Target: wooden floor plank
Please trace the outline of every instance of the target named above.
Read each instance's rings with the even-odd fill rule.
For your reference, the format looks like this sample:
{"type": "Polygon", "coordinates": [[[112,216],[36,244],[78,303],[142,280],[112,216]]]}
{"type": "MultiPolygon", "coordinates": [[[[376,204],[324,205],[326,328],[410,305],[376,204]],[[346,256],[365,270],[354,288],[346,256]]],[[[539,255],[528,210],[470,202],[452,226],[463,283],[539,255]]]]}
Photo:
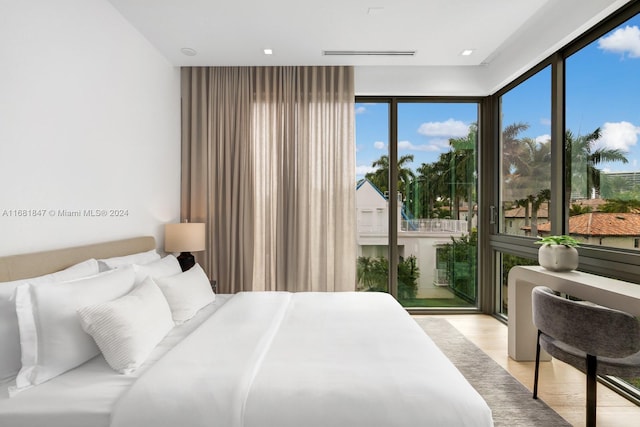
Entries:
{"type": "MultiPolygon", "coordinates": [[[[534,362],[516,362],[508,357],[507,348],[507,326],[490,315],[433,315],[446,319],[473,343],[480,348],[531,391],[533,384],[534,362]]],[[[560,415],[573,425],[580,426],[585,424],[585,396],[586,380],[584,374],[564,363],[555,359],[541,364],[539,389],[539,396],[560,415]]],[[[599,427],[614,427],[640,425],[640,407],[619,395],[601,384],[598,385],[597,423],[599,427]]]]}

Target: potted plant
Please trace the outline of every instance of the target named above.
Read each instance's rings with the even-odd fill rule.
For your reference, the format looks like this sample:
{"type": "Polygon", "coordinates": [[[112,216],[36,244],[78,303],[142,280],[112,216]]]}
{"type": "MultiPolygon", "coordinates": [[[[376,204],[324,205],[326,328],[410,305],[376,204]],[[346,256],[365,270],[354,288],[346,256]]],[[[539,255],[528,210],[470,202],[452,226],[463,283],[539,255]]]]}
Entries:
{"type": "Polygon", "coordinates": [[[542,237],[534,243],[542,245],[538,252],[538,261],[541,266],[550,271],[562,272],[575,270],[578,266],[579,262],[579,258],[577,249],[579,242],[573,237],[565,235],[550,236],[542,237]]]}

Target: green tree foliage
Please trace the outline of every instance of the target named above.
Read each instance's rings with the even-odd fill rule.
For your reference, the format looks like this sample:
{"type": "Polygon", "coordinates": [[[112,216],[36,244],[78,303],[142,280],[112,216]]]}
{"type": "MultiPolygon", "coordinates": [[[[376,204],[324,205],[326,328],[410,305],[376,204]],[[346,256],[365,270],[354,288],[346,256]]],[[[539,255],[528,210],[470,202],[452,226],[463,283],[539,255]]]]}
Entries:
{"type": "Polygon", "coordinates": [[[610,199],[604,204],[600,208],[600,212],[613,213],[627,213],[638,212],[640,209],[640,200],[632,200],[614,199],[610,199]]]}
{"type": "Polygon", "coordinates": [[[577,204],[572,204],[570,208],[569,215],[572,216],[588,213],[592,212],[592,208],[589,206],[584,206],[577,204]]]}
{"type": "MultiPolygon", "coordinates": [[[[459,138],[453,138],[449,139],[450,150],[441,154],[436,162],[421,164],[416,171],[418,175],[409,185],[405,206],[416,218],[448,217],[453,218],[458,218],[458,209],[462,200],[467,201],[467,205],[471,210],[475,206],[476,192],[476,145],[477,125],[471,124],[467,137],[459,138]]],[[[469,217],[470,225],[472,216],[470,213],[469,217]]]]}
{"type": "Polygon", "coordinates": [[[469,302],[475,304],[477,296],[476,293],[477,247],[477,230],[474,228],[470,234],[459,237],[461,238],[451,237],[451,243],[444,246],[441,250],[442,258],[448,260],[447,266],[450,288],[456,295],[469,302]]]}
{"type": "MultiPolygon", "coordinates": [[[[502,287],[504,295],[506,295],[508,291],[508,276],[511,269],[516,266],[521,265],[538,265],[537,259],[524,258],[514,255],[507,253],[502,253],[502,287]]],[[[503,298],[502,309],[503,314],[508,315],[508,306],[505,298],[503,298]]]]}
{"type": "MultiPolygon", "coordinates": [[[[357,261],[357,277],[359,290],[365,291],[388,292],[388,268],[389,264],[387,259],[383,257],[376,258],[360,256],[357,261]]],[[[415,255],[401,260],[398,264],[398,299],[412,299],[416,297],[417,293],[418,279],[420,275],[419,269],[415,255]]]]}
{"type": "MultiPolygon", "coordinates": [[[[383,193],[388,192],[389,188],[388,184],[389,174],[389,155],[383,155],[372,163],[372,167],[374,167],[375,171],[366,174],[365,177],[367,179],[377,187],[383,193]]],[[[398,160],[398,164],[397,168],[398,172],[398,191],[405,195],[410,182],[415,178],[414,172],[407,165],[415,160],[413,155],[403,155],[398,160]]]]}
{"type": "MultiPolygon", "coordinates": [[[[520,138],[519,134],[527,130],[530,126],[525,123],[515,123],[505,128],[502,135],[503,146],[502,163],[502,170],[505,187],[505,198],[512,201],[515,206],[525,207],[525,225],[530,225],[532,235],[537,235],[537,219],[538,211],[542,205],[550,200],[550,179],[551,141],[540,142],[529,138],[520,138]]],[[[602,162],[617,162],[628,163],[624,153],[617,149],[597,148],[596,144],[602,135],[599,128],[589,134],[577,137],[568,129],[565,134],[565,155],[571,166],[566,168],[567,195],[567,200],[571,200],[571,196],[589,198],[594,191],[600,191],[601,183],[600,177],[601,171],[596,166],[602,162]]],[[[605,186],[620,185],[620,182],[602,180],[605,186]]],[[[571,215],[579,213],[575,207],[571,215]]]]}
{"type": "Polygon", "coordinates": [[[566,171],[565,177],[567,184],[567,188],[571,194],[567,195],[567,200],[572,195],[585,198],[590,198],[592,194],[593,190],[600,191],[600,180],[601,170],[595,167],[602,162],[620,162],[626,164],[628,160],[622,151],[618,149],[596,148],[596,144],[601,136],[601,131],[599,127],[596,130],[589,134],[581,136],[576,136],[568,129],[565,134],[565,157],[570,160],[571,167],[565,169],[566,171]]]}

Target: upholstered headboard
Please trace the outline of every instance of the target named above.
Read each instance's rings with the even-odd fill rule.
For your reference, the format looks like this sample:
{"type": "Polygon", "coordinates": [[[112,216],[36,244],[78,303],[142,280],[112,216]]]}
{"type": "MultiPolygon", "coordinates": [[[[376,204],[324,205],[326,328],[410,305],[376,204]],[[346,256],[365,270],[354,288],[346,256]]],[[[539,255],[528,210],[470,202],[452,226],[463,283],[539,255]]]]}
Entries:
{"type": "Polygon", "coordinates": [[[99,259],[125,255],[151,250],[156,248],[155,238],[151,236],[142,236],[133,238],[47,251],[0,257],[0,282],[10,281],[39,276],[61,270],[88,259],[93,258],[99,259]]]}

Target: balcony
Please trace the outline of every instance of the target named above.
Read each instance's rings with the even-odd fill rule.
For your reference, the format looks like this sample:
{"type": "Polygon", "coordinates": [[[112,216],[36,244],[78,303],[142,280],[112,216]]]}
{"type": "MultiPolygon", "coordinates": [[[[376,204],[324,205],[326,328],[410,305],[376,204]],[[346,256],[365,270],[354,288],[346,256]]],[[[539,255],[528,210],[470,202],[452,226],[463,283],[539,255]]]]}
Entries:
{"type": "Polygon", "coordinates": [[[465,220],[443,219],[413,219],[409,220],[401,220],[401,231],[406,232],[433,233],[445,233],[449,232],[458,234],[467,232],[468,226],[468,222],[465,220]]]}

